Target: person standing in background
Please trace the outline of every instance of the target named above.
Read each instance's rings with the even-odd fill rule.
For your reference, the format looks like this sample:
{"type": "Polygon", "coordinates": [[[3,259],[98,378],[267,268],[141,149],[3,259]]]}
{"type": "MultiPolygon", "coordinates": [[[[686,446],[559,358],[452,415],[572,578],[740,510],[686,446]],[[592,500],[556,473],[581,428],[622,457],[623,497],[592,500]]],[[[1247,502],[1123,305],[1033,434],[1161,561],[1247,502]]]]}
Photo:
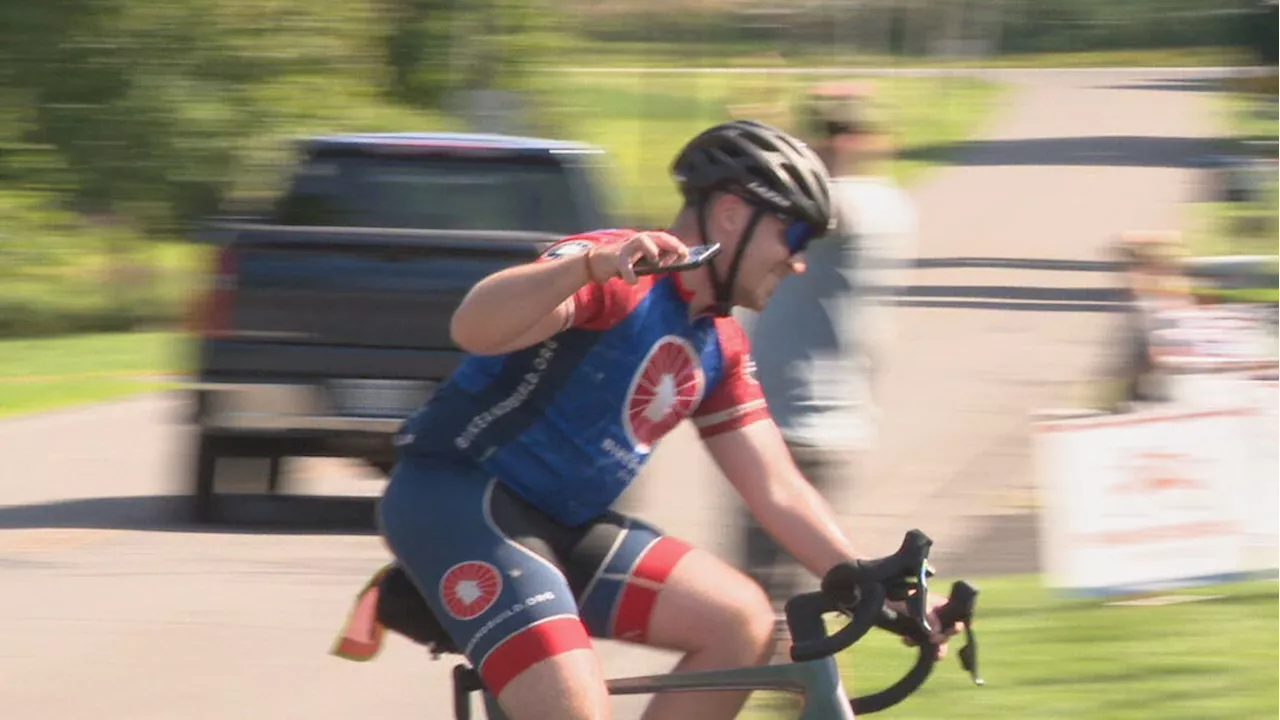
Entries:
{"type": "MultiPolygon", "coordinates": [[[[740,317],[751,339],[758,382],[800,470],[817,491],[829,497],[854,482],[875,481],[859,477],[857,461],[874,443],[876,431],[875,380],[893,340],[890,298],[903,284],[903,275],[915,257],[917,227],[915,210],[909,196],[884,172],[893,152],[891,133],[876,106],[868,85],[842,83],[817,86],[803,100],[799,133],[826,164],[832,177],[831,194],[836,229],[811,244],[805,255],[806,271],[782,281],[770,305],[759,314],[743,313],[740,317]]],[[[742,568],[764,588],[779,614],[786,600],[800,590],[805,575],[748,515],[738,525],[744,529],[742,568]]]]}
{"type": "Polygon", "coordinates": [[[1122,349],[1115,375],[1118,379],[1118,393],[1106,403],[1111,412],[1131,411],[1149,404],[1172,401],[1169,360],[1192,353],[1193,349],[1179,331],[1178,315],[1196,307],[1182,264],[1188,252],[1178,232],[1128,232],[1121,235],[1117,247],[1125,278],[1125,302],[1119,330],[1121,336],[1115,347],[1122,349]]]}

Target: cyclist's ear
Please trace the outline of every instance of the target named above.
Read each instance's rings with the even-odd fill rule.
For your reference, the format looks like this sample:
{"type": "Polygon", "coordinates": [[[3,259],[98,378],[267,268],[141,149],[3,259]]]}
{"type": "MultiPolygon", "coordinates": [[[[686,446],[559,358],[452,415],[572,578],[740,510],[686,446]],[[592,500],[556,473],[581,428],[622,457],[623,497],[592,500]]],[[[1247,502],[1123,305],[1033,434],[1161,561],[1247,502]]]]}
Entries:
{"type": "Polygon", "coordinates": [[[718,191],[712,195],[709,201],[708,214],[708,230],[712,232],[719,231],[724,233],[723,238],[739,238],[751,218],[751,208],[746,201],[735,195],[718,191]]]}

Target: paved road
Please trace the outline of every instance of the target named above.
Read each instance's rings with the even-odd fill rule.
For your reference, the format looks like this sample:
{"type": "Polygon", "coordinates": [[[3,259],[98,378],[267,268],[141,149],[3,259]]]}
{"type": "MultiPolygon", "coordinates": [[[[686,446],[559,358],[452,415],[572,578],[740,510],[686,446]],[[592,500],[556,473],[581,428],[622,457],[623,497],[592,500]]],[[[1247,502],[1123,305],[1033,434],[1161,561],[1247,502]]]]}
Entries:
{"type": "Polygon", "coordinates": [[[1004,82],[1042,81],[1047,78],[1062,76],[1077,77],[1099,75],[1115,75],[1149,77],[1254,77],[1269,74],[1269,68],[1253,66],[1224,66],[1212,67],[1190,66],[1174,66],[1159,68],[1117,67],[1046,68],[986,67],[892,67],[878,66],[856,67],[728,67],[718,66],[696,67],[601,67],[567,66],[555,69],[566,72],[598,74],[632,74],[675,75],[686,74],[769,75],[842,76],[856,75],[917,77],[966,75],[983,77],[1004,82]]]}
{"type": "MultiPolygon", "coordinates": [[[[201,532],[177,523],[175,494],[187,460],[179,399],[151,397],[0,423],[0,698],[6,718],[253,718],[442,717],[449,663],[432,663],[407,643],[392,639],[379,661],[365,665],[337,661],[325,652],[357,586],[387,556],[378,538],[366,532],[201,532]]],[[[904,345],[886,379],[885,436],[863,482],[841,502],[851,530],[869,552],[890,551],[908,524],[918,524],[934,535],[944,570],[1026,569],[1034,562],[1027,417],[1035,409],[1068,403],[1074,383],[1095,370],[1110,320],[1104,304],[1076,291],[1108,287],[1106,275],[1080,270],[1021,269],[1008,259],[1100,260],[1107,240],[1120,229],[1177,226],[1179,204],[1196,192],[1192,163],[1210,126],[1201,84],[1159,70],[1123,73],[1039,73],[1011,78],[1015,87],[987,134],[913,191],[923,217],[922,256],[901,320],[904,345]]],[[[732,550],[727,511],[735,505],[685,428],[660,450],[631,500],[648,519],[721,553],[732,550]]],[[[294,467],[297,485],[307,492],[374,495],[380,486],[357,467],[314,462],[294,467]]],[[[609,673],[664,669],[671,656],[605,645],[609,673]]]]}
{"type": "Polygon", "coordinates": [[[922,217],[922,259],[901,315],[902,345],[885,377],[886,407],[884,442],[869,463],[872,482],[860,484],[849,508],[864,515],[863,522],[875,550],[891,551],[907,518],[918,514],[935,540],[940,567],[966,573],[1034,569],[1036,560],[1031,505],[1033,484],[1027,421],[1033,412],[1079,401],[1081,380],[1096,375],[1106,357],[1115,317],[1104,290],[1118,280],[1089,262],[1108,260],[1107,247],[1121,230],[1179,227],[1182,204],[1203,191],[1194,166],[1208,151],[1212,107],[1196,78],[1137,71],[1107,74],[1069,73],[1021,75],[1005,110],[983,139],[970,143],[950,167],[913,189],[922,217]]]}

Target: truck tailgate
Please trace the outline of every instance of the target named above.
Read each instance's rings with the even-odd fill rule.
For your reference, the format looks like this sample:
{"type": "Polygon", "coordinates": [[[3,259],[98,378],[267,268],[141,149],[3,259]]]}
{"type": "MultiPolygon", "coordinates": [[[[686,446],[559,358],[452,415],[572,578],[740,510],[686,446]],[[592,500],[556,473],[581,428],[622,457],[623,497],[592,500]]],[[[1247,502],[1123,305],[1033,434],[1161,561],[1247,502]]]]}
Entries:
{"type": "Polygon", "coordinates": [[[359,348],[451,350],[448,322],[466,292],[481,278],[507,266],[531,260],[557,236],[536,233],[435,231],[365,231],[346,229],[273,227],[240,229],[229,248],[234,266],[235,286],[229,294],[224,338],[276,344],[320,345],[359,348]]]}

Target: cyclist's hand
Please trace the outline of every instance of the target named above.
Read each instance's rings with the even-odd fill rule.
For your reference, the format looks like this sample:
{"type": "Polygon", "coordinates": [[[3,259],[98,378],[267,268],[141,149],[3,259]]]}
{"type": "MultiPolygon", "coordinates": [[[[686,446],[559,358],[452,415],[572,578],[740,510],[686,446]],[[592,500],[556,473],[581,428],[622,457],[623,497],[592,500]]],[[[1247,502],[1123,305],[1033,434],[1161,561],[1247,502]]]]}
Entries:
{"type": "MultiPolygon", "coordinates": [[[[946,605],[948,599],[944,596],[929,594],[929,601],[928,622],[933,631],[930,637],[931,642],[937,647],[936,658],[941,659],[946,656],[948,639],[962,630],[962,623],[956,623],[948,627],[942,627],[937,613],[940,608],[946,605]]],[[[886,605],[900,614],[909,613],[905,601],[887,601],[886,605]]],[[[908,638],[903,638],[904,645],[915,646],[915,642],[908,638]]]]}
{"type": "Polygon", "coordinates": [[[643,258],[655,264],[683,261],[688,255],[688,247],[674,235],[659,231],[647,231],[638,233],[623,241],[594,246],[587,253],[588,272],[593,282],[604,282],[615,277],[620,277],[629,284],[636,285],[637,277],[632,266],[643,258]]]}

